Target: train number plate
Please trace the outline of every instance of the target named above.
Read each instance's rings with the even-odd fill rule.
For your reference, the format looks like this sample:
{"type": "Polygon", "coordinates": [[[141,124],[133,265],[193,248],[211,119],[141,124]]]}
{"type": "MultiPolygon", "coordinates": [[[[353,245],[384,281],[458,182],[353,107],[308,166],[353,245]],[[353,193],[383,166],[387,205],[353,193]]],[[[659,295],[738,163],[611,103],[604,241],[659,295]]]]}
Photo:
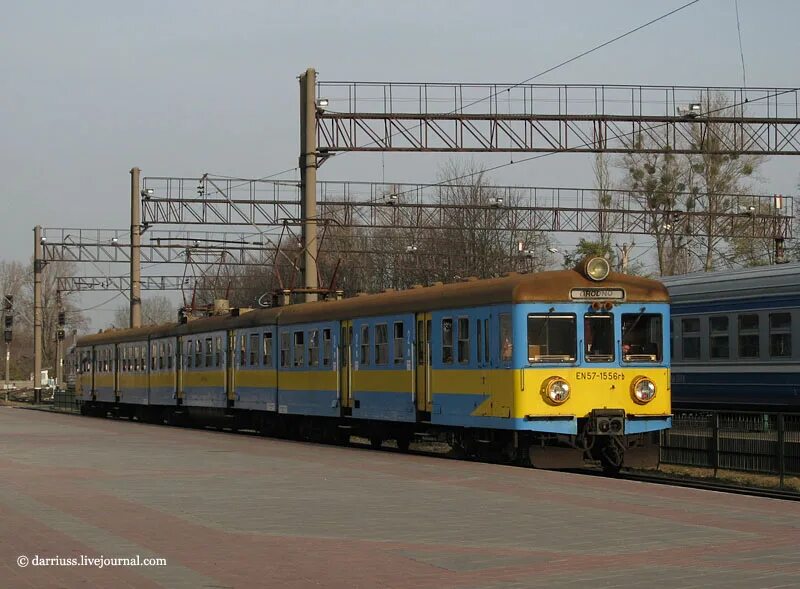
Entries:
{"type": "Polygon", "coordinates": [[[621,371],[599,370],[593,370],[589,371],[576,371],[576,380],[581,381],[625,381],[625,374],[621,371]]]}

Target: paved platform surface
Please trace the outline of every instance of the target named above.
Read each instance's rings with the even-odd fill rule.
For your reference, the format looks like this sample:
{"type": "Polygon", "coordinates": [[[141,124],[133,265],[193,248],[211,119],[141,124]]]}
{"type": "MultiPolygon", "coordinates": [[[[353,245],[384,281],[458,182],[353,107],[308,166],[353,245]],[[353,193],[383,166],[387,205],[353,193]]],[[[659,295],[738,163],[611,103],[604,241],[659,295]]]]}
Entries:
{"type": "Polygon", "coordinates": [[[570,474],[455,461],[354,448],[343,448],[0,407],[0,587],[274,587],[278,588],[343,587],[505,589],[535,587],[671,587],[797,587],[800,583],[800,504],[570,474]],[[41,566],[43,558],[163,558],[167,566],[41,566]],[[20,555],[30,559],[27,567],[18,566],[20,555]]]}

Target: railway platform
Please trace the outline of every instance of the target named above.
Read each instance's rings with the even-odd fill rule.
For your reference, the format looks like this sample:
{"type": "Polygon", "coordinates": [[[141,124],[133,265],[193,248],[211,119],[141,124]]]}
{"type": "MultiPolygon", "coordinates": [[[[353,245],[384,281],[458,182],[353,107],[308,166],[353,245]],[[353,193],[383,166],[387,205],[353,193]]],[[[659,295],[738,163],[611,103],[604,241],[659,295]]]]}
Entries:
{"type": "Polygon", "coordinates": [[[800,503],[556,472],[525,469],[357,448],[328,446],[225,433],[160,426],[0,407],[0,587],[344,587],[504,589],[536,587],[560,588],[607,587],[795,587],[800,577],[800,503]]]}

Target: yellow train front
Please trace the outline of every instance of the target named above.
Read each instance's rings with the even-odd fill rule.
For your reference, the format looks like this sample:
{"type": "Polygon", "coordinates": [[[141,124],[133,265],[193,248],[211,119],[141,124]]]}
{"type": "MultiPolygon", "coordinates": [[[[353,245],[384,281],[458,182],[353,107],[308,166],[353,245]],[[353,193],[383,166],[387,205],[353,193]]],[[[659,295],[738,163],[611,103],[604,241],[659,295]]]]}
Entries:
{"type": "Polygon", "coordinates": [[[655,462],[657,433],[671,425],[667,291],[657,280],[611,273],[605,260],[593,257],[571,270],[521,274],[360,296],[349,299],[300,304],[196,320],[186,324],[107,332],[82,338],[77,345],[78,386],[86,413],[104,415],[108,412],[149,421],[209,423],[320,440],[341,440],[353,435],[368,437],[375,446],[392,439],[403,449],[417,436],[446,440],[463,454],[551,467],[576,465],[586,459],[599,460],[607,470],[655,462]]]}

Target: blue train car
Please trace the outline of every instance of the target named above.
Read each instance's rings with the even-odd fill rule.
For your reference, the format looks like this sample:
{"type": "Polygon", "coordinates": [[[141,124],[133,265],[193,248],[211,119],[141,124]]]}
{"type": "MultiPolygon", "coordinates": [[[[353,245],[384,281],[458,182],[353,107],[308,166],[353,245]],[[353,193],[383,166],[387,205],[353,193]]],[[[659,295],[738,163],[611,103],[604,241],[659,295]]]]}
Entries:
{"type": "Polygon", "coordinates": [[[795,263],[726,272],[700,273],[663,279],[672,299],[671,324],[673,358],[672,385],[675,404],[681,407],[780,408],[788,410],[800,410],[800,320],[800,264],[795,263]]]}

